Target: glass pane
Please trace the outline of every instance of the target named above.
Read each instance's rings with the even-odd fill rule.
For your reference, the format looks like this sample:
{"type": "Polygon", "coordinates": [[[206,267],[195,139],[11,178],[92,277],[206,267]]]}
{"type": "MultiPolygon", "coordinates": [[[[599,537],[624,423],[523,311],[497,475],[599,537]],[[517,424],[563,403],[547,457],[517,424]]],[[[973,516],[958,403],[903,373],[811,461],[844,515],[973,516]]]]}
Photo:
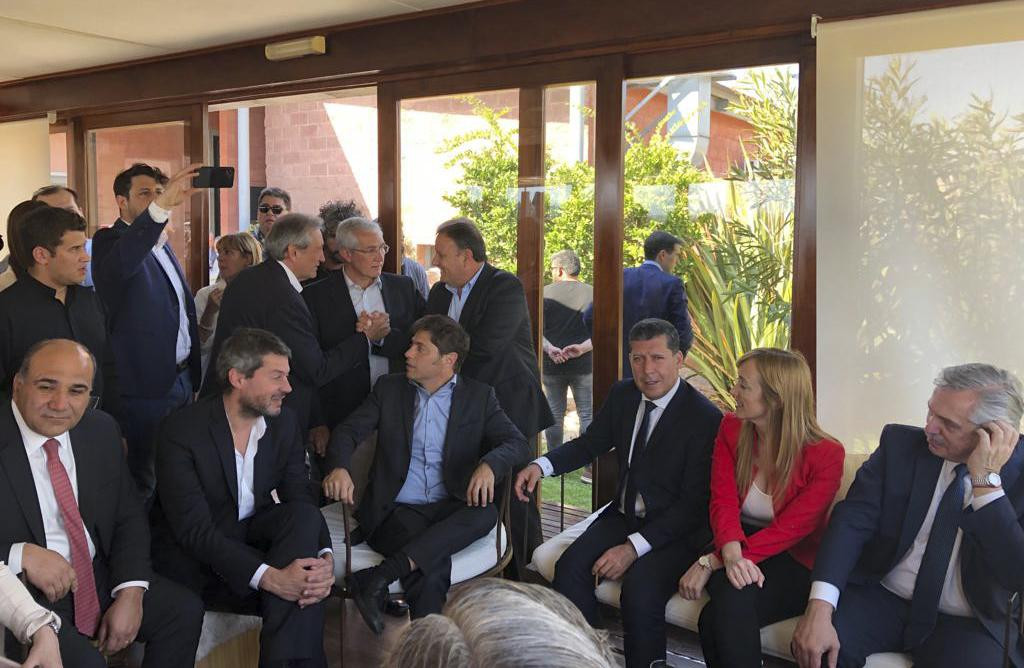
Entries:
{"type": "MultiPolygon", "coordinates": [[[[660,308],[648,313],[636,306],[644,271],[667,271],[683,279],[694,342],[682,373],[722,407],[732,409],[733,400],[728,391],[735,376],[736,359],[751,348],[762,346],[789,347],[796,151],[797,66],[784,65],[627,81],[626,121],[624,266],[634,267],[646,262],[648,269],[627,274],[624,284],[624,339],[633,323],[644,317],[661,317],[674,323],[683,332],[688,324],[680,308],[660,308]],[[678,247],[669,238],[645,251],[645,240],[659,230],[679,238],[678,247]]],[[[628,343],[624,340],[623,375],[629,375],[628,343]]]]}
{"type": "MultiPolygon", "coordinates": [[[[432,264],[435,232],[439,224],[452,217],[463,216],[470,218],[479,226],[486,241],[488,261],[499,268],[515,273],[517,266],[518,103],[518,90],[506,90],[478,94],[402,100],[400,113],[401,159],[401,214],[402,236],[413,245],[412,254],[427,268],[432,264]]],[[[428,270],[430,285],[440,278],[439,269],[428,270]]]]}
{"type": "MultiPolygon", "coordinates": [[[[593,298],[594,214],[594,83],[546,88],[545,94],[545,121],[544,136],[546,160],[545,175],[544,284],[544,346],[542,374],[545,392],[557,425],[545,432],[546,448],[550,449],[578,436],[589,424],[592,413],[592,353],[586,352],[590,336],[583,315],[593,298]]],[[[564,526],[572,525],[592,509],[591,472],[589,467],[584,471],[576,471],[559,478],[546,478],[543,483],[543,498],[546,504],[565,504],[564,526]]]]}
{"type": "Polygon", "coordinates": [[[225,234],[253,230],[258,223],[259,193],[267,186],[281,188],[290,194],[293,211],[317,215],[323,206],[332,202],[352,203],[351,213],[371,218],[377,217],[377,116],[375,91],[362,90],[269,99],[246,105],[212,109],[210,126],[213,131],[214,163],[236,167],[236,188],[221,191],[212,213],[210,275],[211,284],[218,276],[214,240],[225,234]]]}
{"type": "MultiPolygon", "coordinates": [[[[93,130],[88,133],[88,155],[90,174],[89,182],[94,191],[89,198],[89,219],[92,229],[110,226],[121,216],[113,191],[113,181],[117,174],[136,163],[145,163],[160,170],[170,176],[184,168],[185,127],[183,121],[159,124],[121,127],[93,130]]],[[[171,246],[188,279],[190,257],[190,236],[192,232],[190,203],[187,198],[184,203],[175,209],[166,228],[171,246]]]]}

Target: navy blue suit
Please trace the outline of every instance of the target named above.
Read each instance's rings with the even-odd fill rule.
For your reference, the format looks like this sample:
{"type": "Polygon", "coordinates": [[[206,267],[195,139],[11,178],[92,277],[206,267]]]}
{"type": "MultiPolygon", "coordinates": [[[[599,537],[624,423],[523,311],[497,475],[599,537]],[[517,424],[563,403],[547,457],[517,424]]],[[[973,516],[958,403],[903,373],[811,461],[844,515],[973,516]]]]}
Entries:
{"type": "MultiPolygon", "coordinates": [[[[639,321],[648,318],[660,318],[674,325],[678,332],[682,350],[688,350],[692,344],[693,332],[688,310],[688,302],[681,278],[662,270],[655,262],[645,262],[639,266],[625,269],[623,274],[622,361],[622,378],[632,378],[632,373],[628,358],[630,329],[639,321]]],[[[593,329],[593,304],[584,311],[584,319],[589,331],[593,329]]]]}
{"type": "MultiPolygon", "coordinates": [[[[1013,454],[1000,473],[1006,495],[975,511],[969,505],[959,523],[963,534],[960,550],[963,592],[976,618],[956,617],[940,613],[935,628],[919,648],[902,648],[903,629],[910,604],[882,587],[879,583],[908,552],[921,528],[933,496],[943,460],[929,452],[923,429],[894,424],[884,427],[879,447],[859,471],[844,501],[837,505],[816,558],[812,580],[830,583],[841,591],[839,606],[833,618],[841,644],[839,665],[863,666],[863,656],[876,652],[912,650],[915,665],[1000,665],[1005,625],[1005,607],[1010,593],[1024,589],[1024,529],[1021,524],[1024,513],[1024,437],[1019,441],[1013,454]]],[[[1012,624],[1010,657],[1015,666],[1024,666],[1024,655],[1018,623],[1012,624]]],[[[1014,615],[1019,621],[1020,603],[1016,602],[1014,615]]]]}
{"type": "Polygon", "coordinates": [[[182,270],[168,245],[160,251],[168,255],[181,281],[192,346],[185,370],[178,369],[175,355],[179,324],[179,304],[173,285],[152,250],[166,224],[153,221],[147,209],[130,225],[119,219],[112,227],[99,230],[94,237],[92,266],[96,291],[106,307],[111,346],[114,351],[121,402],[117,416],[128,442],[129,465],[144,497],[149,498],[155,485],[152,442],[156,425],[167,414],[189,400],[193,387],[198,387],[201,372],[199,339],[194,301],[182,270]]]}

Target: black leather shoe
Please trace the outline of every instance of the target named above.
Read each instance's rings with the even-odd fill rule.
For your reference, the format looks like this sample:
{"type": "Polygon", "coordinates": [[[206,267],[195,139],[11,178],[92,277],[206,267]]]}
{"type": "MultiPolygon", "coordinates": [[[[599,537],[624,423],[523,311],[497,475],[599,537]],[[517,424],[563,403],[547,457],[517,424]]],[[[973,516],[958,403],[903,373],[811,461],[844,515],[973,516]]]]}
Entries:
{"type": "Polygon", "coordinates": [[[350,594],[367,626],[378,636],[382,635],[384,628],[383,616],[388,595],[388,583],[381,577],[375,573],[375,569],[367,569],[353,573],[345,579],[346,588],[350,594]]]}
{"type": "Polygon", "coordinates": [[[401,618],[402,617],[409,613],[410,607],[406,600],[399,598],[391,598],[389,597],[386,604],[385,611],[389,616],[401,618]]]}

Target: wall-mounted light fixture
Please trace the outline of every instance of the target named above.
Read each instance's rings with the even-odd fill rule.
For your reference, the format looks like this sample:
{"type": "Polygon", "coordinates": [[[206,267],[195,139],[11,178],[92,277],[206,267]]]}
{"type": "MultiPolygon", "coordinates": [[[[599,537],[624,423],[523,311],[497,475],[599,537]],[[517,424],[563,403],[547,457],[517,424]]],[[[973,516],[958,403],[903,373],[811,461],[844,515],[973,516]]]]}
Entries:
{"type": "Polygon", "coordinates": [[[297,58],[309,55],[322,55],[326,53],[326,41],[323,35],[302,38],[268,44],[265,47],[265,57],[271,61],[279,61],[297,58]]]}

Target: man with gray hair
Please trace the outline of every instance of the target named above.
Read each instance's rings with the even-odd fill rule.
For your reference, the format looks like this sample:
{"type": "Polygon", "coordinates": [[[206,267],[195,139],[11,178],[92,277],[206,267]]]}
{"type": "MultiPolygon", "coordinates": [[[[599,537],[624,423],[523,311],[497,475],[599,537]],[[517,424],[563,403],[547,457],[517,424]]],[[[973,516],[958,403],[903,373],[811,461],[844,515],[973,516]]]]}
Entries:
{"type": "Polygon", "coordinates": [[[1024,666],[1024,644],[1020,641],[1020,601],[1007,608],[1011,594],[1024,588],[1024,528],[1020,522],[1024,511],[1024,453],[1019,428],[1024,406],[1021,382],[1011,372],[986,364],[972,363],[942,369],[929,402],[924,428],[893,424],[884,427],[878,448],[861,468],[844,501],[837,505],[816,558],[809,604],[793,635],[793,652],[802,668],[823,666],[863,666],[868,655],[884,652],[910,652],[915,665],[943,667],[1003,665],[1004,651],[1013,665],[1024,666]]]}
{"type": "Polygon", "coordinates": [[[263,620],[259,666],[326,666],[323,645],[324,601],[334,583],[331,539],[306,474],[304,450],[295,416],[283,403],[289,392],[289,347],[276,335],[260,329],[239,328],[223,342],[215,366],[222,390],[166,418],[161,428],[156,469],[158,480],[154,559],[156,570],[201,595],[208,609],[260,614],[263,620]]]}
{"type": "Polygon", "coordinates": [[[321,423],[331,430],[362,403],[379,377],[388,373],[405,373],[404,355],[409,346],[411,325],[422,315],[425,307],[424,300],[409,277],[383,272],[384,259],[389,249],[378,223],[359,217],[351,217],[338,224],[335,235],[340,255],[344,263],[342,271],[330,273],[322,280],[307,287],[302,294],[313,317],[314,333],[323,349],[330,349],[354,338],[370,342],[369,355],[336,379],[320,388],[319,397],[321,423]]]}
{"type": "MultiPolygon", "coordinates": [[[[311,406],[317,389],[366,361],[371,348],[367,337],[355,337],[323,350],[315,335],[314,321],[301,295],[301,281],[313,277],[324,257],[320,218],[294,213],[278,218],[265,241],[266,259],[262,264],[243,270],[228,286],[224,293],[210,358],[216,359],[225,340],[240,327],[261,328],[276,334],[292,351],[289,379],[293,391],[285,398],[285,404],[295,413],[303,433],[320,422],[311,418],[311,406]]],[[[202,396],[218,394],[222,388],[212,364],[203,383],[202,396]]],[[[311,433],[315,449],[326,447],[327,434],[311,433]]]]}

